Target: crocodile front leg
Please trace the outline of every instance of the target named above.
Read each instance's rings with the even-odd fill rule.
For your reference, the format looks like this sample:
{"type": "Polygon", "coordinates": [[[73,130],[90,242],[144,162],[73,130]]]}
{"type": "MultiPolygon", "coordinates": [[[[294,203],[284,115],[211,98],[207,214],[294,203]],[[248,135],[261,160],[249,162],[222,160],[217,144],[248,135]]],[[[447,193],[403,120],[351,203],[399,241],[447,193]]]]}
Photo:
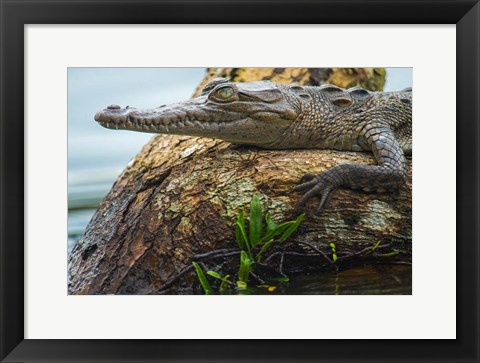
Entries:
{"type": "Polygon", "coordinates": [[[320,195],[320,202],[316,212],[319,213],[328,203],[330,199],[337,189],[341,187],[365,191],[366,192],[378,192],[395,191],[405,184],[407,172],[407,166],[405,156],[399,144],[391,130],[387,126],[366,129],[366,140],[371,147],[378,165],[367,165],[345,164],[338,165],[319,174],[305,174],[300,181],[300,184],[292,190],[295,191],[307,191],[302,197],[297,204],[297,208],[302,208],[308,199],[314,196],[320,195]]]}

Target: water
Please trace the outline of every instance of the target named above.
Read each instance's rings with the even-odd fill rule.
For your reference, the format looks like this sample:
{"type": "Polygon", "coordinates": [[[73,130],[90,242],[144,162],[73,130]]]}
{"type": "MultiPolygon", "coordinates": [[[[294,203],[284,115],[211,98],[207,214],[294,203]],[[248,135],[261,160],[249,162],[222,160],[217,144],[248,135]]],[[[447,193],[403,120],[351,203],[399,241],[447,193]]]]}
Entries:
{"type": "MultiPolygon", "coordinates": [[[[328,273],[305,276],[300,276],[291,278],[290,283],[284,286],[278,286],[278,293],[300,295],[310,294],[331,295],[403,295],[412,293],[412,270],[410,265],[380,265],[378,266],[371,266],[357,267],[336,273],[328,273]]],[[[263,292],[268,291],[268,289],[262,288],[263,292]]]]}
{"type": "Polygon", "coordinates": [[[96,209],[102,199],[107,193],[115,180],[121,172],[121,168],[113,168],[95,169],[91,169],[69,170],[68,180],[69,184],[68,191],[68,206],[69,210],[68,221],[68,253],[70,254],[76,242],[80,239],[96,209]]]}
{"type": "Polygon", "coordinates": [[[257,286],[249,287],[245,290],[231,290],[226,294],[253,295],[352,295],[412,295],[412,269],[410,265],[378,265],[376,266],[368,266],[356,267],[340,272],[325,272],[301,276],[291,277],[288,283],[277,283],[273,282],[268,284],[257,286]]]}
{"type": "Polygon", "coordinates": [[[94,208],[82,208],[84,209],[69,210],[68,219],[68,254],[70,255],[75,245],[81,238],[85,230],[87,225],[91,219],[96,209],[94,208]]]}

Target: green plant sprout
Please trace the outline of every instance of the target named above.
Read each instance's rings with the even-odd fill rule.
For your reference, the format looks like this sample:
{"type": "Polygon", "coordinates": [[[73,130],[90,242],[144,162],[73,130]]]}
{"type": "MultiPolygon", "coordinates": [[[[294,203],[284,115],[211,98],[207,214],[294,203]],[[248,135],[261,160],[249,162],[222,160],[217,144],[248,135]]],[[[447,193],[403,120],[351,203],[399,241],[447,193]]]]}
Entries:
{"type": "MultiPolygon", "coordinates": [[[[282,223],[278,225],[272,220],[268,213],[264,215],[258,195],[254,195],[251,201],[249,218],[247,224],[244,211],[240,213],[236,221],[235,233],[236,243],[240,251],[240,260],[236,283],[229,281],[230,274],[223,277],[217,272],[209,270],[206,274],[221,281],[219,289],[221,293],[225,291],[228,285],[236,286],[240,290],[248,288],[248,280],[256,262],[261,262],[262,257],[268,249],[274,245],[282,244],[297,230],[305,215],[304,213],[298,216],[295,220],[282,223]]],[[[208,281],[201,267],[196,262],[192,262],[203,290],[207,294],[212,294],[213,290],[208,281]]],[[[283,278],[282,281],[288,281],[288,278],[283,278]]]]}
{"type": "Polygon", "coordinates": [[[372,253],[377,249],[381,242],[381,240],[380,240],[378,241],[377,241],[371,249],[365,253],[367,255],[372,253]]]}
{"type": "Polygon", "coordinates": [[[336,252],[336,245],[332,242],[331,244],[330,242],[330,246],[332,251],[332,258],[334,263],[336,262],[338,258],[336,252]]]}
{"type": "Polygon", "coordinates": [[[207,271],[207,274],[221,281],[219,288],[219,290],[222,294],[226,289],[228,284],[231,284],[231,282],[227,279],[231,276],[227,274],[225,277],[221,277],[221,276],[218,272],[209,270],[211,271],[207,271]]]}
{"type": "MultiPolygon", "coordinates": [[[[393,248],[393,251],[388,253],[378,254],[380,253],[375,253],[374,256],[377,257],[392,257],[397,255],[401,252],[393,248]]],[[[379,241],[375,243],[373,247],[368,251],[364,254],[367,255],[372,254],[379,246],[381,242],[381,240],[379,240],[379,241]]]]}
{"type": "Polygon", "coordinates": [[[194,262],[192,262],[193,265],[195,269],[199,280],[202,287],[204,291],[207,295],[213,294],[214,291],[208,281],[201,267],[198,263],[194,262]]]}

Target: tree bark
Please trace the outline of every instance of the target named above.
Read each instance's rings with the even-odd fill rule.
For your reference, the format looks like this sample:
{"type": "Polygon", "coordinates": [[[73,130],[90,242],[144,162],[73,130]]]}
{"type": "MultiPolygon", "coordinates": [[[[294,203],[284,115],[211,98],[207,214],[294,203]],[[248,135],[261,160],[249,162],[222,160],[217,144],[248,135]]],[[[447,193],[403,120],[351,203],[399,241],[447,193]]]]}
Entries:
{"type": "MultiPolygon", "coordinates": [[[[371,153],[343,152],[324,150],[264,150],[253,147],[240,147],[214,139],[159,135],[151,140],[124,171],[102,202],[69,259],[69,294],[134,294],[191,293],[195,291],[196,279],[192,271],[177,279],[178,275],[190,268],[193,256],[219,249],[235,248],[234,223],[241,210],[247,211],[253,194],[259,195],[264,208],[277,223],[292,218],[295,204],[301,194],[290,192],[304,173],[316,173],[341,163],[375,163],[371,153]]],[[[295,240],[308,243],[297,246],[311,252],[313,247],[331,257],[330,243],[335,243],[339,261],[363,261],[367,250],[380,240],[384,253],[368,258],[374,262],[411,262],[411,168],[406,186],[397,194],[369,194],[340,189],[320,216],[313,214],[319,199],[313,198],[306,206],[306,218],[295,235],[295,240]]],[[[226,76],[238,81],[269,79],[284,83],[319,84],[335,78],[340,86],[366,83],[382,89],[385,77],[383,69],[223,69],[210,69],[200,87],[211,78],[226,76]]]]}

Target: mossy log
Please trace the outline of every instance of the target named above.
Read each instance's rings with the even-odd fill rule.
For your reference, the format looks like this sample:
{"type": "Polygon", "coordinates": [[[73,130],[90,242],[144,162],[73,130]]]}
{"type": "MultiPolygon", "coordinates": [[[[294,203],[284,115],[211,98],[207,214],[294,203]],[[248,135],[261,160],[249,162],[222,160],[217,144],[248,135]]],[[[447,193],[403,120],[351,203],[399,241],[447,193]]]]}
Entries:
{"type": "MultiPolygon", "coordinates": [[[[192,293],[197,280],[192,272],[176,281],[175,277],[190,267],[193,256],[219,249],[235,247],[234,227],[236,218],[242,209],[247,211],[253,194],[259,195],[262,205],[275,221],[280,222],[291,219],[294,213],[294,206],[301,194],[290,192],[304,173],[317,173],[339,163],[375,163],[372,155],[367,153],[320,150],[264,150],[253,147],[240,147],[218,140],[180,136],[160,135],[153,138],[127,167],[102,202],[69,259],[69,294],[133,294],[192,293]]],[[[364,254],[358,252],[371,248],[378,240],[388,244],[388,251],[402,251],[398,254],[386,253],[374,257],[373,262],[393,261],[402,263],[411,261],[411,168],[408,182],[398,194],[369,194],[339,189],[322,215],[314,215],[318,199],[314,198],[307,203],[305,218],[294,239],[305,242],[331,256],[330,243],[335,243],[338,256],[350,256],[350,262],[362,261],[364,254]]],[[[212,78],[223,72],[227,74],[234,69],[209,70],[207,78],[212,78]]],[[[334,70],[312,71],[306,69],[309,74],[332,76],[334,70]]],[[[269,74],[278,75],[292,70],[274,70],[269,74]]],[[[313,77],[306,76],[301,83],[308,83],[313,77]]],[[[241,70],[235,69],[237,77],[241,70]]]]}

